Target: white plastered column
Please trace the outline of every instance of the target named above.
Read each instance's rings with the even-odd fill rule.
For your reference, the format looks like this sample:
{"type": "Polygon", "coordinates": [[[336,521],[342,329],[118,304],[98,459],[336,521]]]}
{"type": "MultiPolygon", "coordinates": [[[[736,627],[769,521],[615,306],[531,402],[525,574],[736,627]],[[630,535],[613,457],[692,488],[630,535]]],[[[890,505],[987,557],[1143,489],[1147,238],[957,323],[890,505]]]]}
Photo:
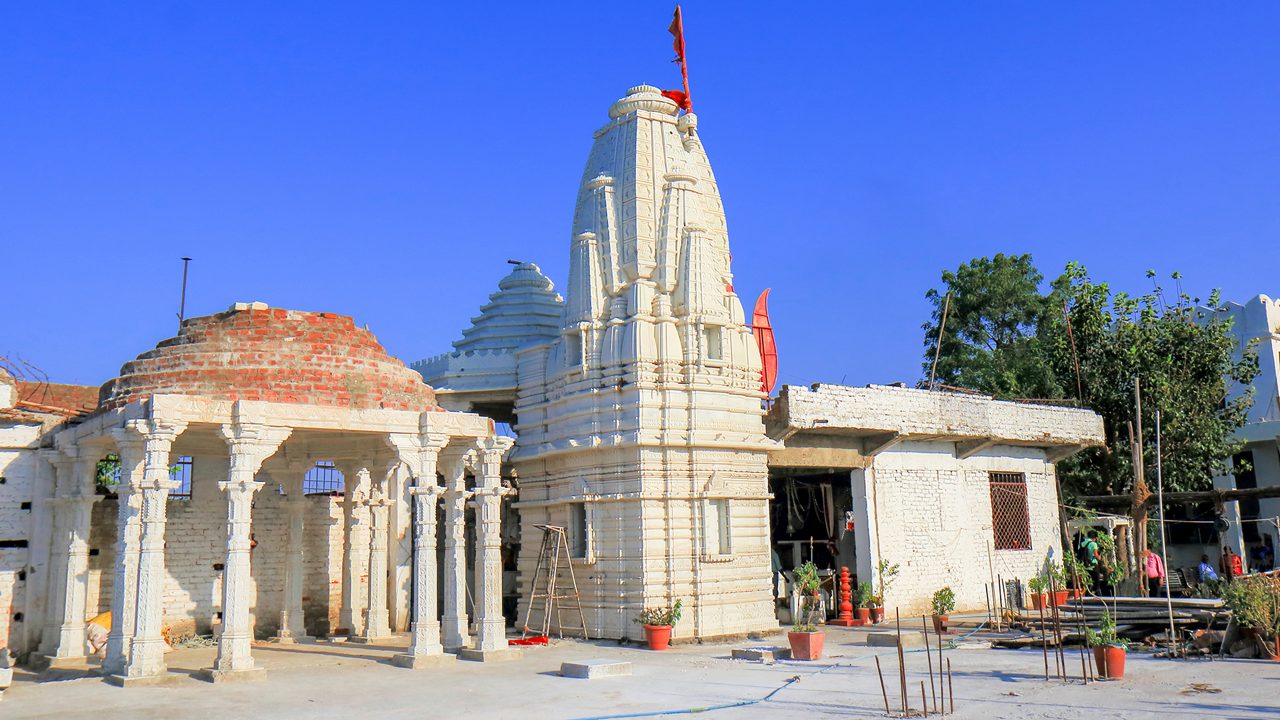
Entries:
{"type": "Polygon", "coordinates": [[[465,515],[466,503],[471,493],[465,487],[468,448],[458,448],[450,447],[442,454],[441,461],[445,483],[444,597],[443,618],[443,643],[446,650],[455,651],[468,647],[470,643],[466,606],[467,586],[465,534],[465,515]]]}
{"type": "Polygon", "coordinates": [[[49,592],[50,603],[42,639],[43,648],[51,667],[81,664],[86,656],[85,622],[88,575],[88,544],[92,507],[99,498],[95,491],[96,461],[90,452],[78,453],[74,447],[61,451],[49,451],[47,458],[55,469],[55,497],[51,499],[54,509],[54,538],[51,553],[49,592]]]}
{"type": "Polygon", "coordinates": [[[477,481],[472,503],[476,519],[476,540],[475,569],[476,595],[475,602],[478,630],[476,648],[459,650],[459,657],[466,660],[491,661],[519,658],[522,652],[508,646],[502,605],[501,512],[502,498],[512,491],[502,486],[501,478],[501,459],[514,442],[509,438],[491,438],[478,442],[476,469],[477,481]]]}
{"type": "Polygon", "coordinates": [[[116,552],[111,606],[112,622],[102,671],[108,676],[124,674],[128,660],[135,628],[139,549],[141,534],[142,487],[145,455],[143,439],[127,428],[116,428],[110,432],[116,441],[121,470],[120,481],[116,488],[118,501],[116,552]]]}
{"type": "Polygon", "coordinates": [[[874,588],[878,590],[878,579],[873,577],[879,556],[874,479],[874,467],[856,468],[850,471],[852,500],[854,516],[854,537],[856,548],[856,576],[860,582],[866,581],[872,583],[874,588]]]}
{"type": "Polygon", "coordinates": [[[107,676],[110,682],[120,685],[149,684],[166,681],[174,676],[168,676],[164,656],[167,645],[162,637],[165,540],[168,493],[177,484],[172,478],[170,470],[170,451],[173,443],[186,427],[186,423],[153,419],[130,421],[126,428],[142,438],[144,456],[142,481],[140,485],[142,500],[134,631],[124,672],[107,676]]]}
{"type": "Polygon", "coordinates": [[[399,456],[411,470],[413,485],[410,491],[414,502],[413,525],[413,603],[414,613],[410,629],[410,644],[407,652],[394,657],[393,661],[397,666],[414,669],[454,662],[455,656],[443,652],[437,602],[438,593],[436,559],[437,545],[437,511],[442,489],[437,483],[437,467],[440,450],[448,443],[448,435],[425,433],[419,436],[391,435],[388,440],[399,456]]]}
{"type": "Polygon", "coordinates": [[[253,495],[265,484],[256,480],[256,475],[264,461],[274,453],[291,433],[291,428],[240,422],[221,426],[221,433],[229,448],[230,462],[227,480],[219,483],[227,498],[227,548],[223,580],[222,629],[215,666],[205,673],[214,682],[236,679],[256,678],[263,674],[263,669],[256,666],[251,654],[252,630],[250,620],[250,537],[253,495]]]}
{"type": "Polygon", "coordinates": [[[304,540],[306,499],[304,495],[304,480],[306,472],[313,466],[309,462],[290,462],[287,469],[288,475],[285,503],[288,529],[285,584],[278,632],[273,642],[287,644],[310,638],[306,634],[303,602],[304,574],[304,540]]]}
{"type": "Polygon", "coordinates": [[[368,499],[364,501],[369,517],[369,536],[368,551],[369,555],[366,603],[367,611],[363,632],[352,640],[367,643],[373,643],[388,640],[392,635],[389,622],[388,593],[388,515],[394,500],[388,496],[388,487],[395,481],[393,476],[399,464],[398,459],[383,475],[381,482],[372,484],[368,499]]]}

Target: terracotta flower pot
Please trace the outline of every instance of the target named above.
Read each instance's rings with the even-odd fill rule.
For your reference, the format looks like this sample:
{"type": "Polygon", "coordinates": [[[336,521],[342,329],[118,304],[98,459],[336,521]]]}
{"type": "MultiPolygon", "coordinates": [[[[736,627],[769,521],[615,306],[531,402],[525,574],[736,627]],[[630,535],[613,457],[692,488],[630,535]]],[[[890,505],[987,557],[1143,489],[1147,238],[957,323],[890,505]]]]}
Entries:
{"type": "Polygon", "coordinates": [[[1280,634],[1279,634],[1267,648],[1270,655],[1270,660],[1280,662],[1280,634]]]}
{"type": "Polygon", "coordinates": [[[1096,668],[1098,676],[1105,679],[1116,680],[1123,679],[1125,666],[1126,652],[1125,648],[1115,645],[1104,645],[1093,648],[1096,668]]]}
{"type": "Polygon", "coordinates": [[[1059,607],[1065,606],[1069,599],[1070,593],[1068,590],[1061,590],[1053,593],[1053,605],[1059,607]]]}
{"type": "Polygon", "coordinates": [[[1030,598],[1032,605],[1031,609],[1035,610],[1039,610],[1045,607],[1045,593],[1031,593],[1030,598]]]}
{"type": "Polygon", "coordinates": [[[878,624],[883,621],[884,615],[884,611],[883,607],[877,607],[879,606],[870,608],[871,624],[878,624]]]}
{"type": "Polygon", "coordinates": [[[667,649],[669,647],[672,630],[672,626],[662,626],[644,625],[648,646],[650,650],[659,651],[667,649]]]}
{"type": "Polygon", "coordinates": [[[935,632],[940,635],[946,632],[949,619],[949,615],[935,615],[932,616],[932,620],[935,632]]]}
{"type": "Polygon", "coordinates": [[[793,660],[800,660],[811,661],[821,659],[824,640],[824,632],[789,632],[788,637],[791,648],[791,655],[793,660]]]}
{"type": "Polygon", "coordinates": [[[870,623],[870,609],[865,607],[860,607],[856,609],[856,617],[858,622],[864,625],[870,623]]]}

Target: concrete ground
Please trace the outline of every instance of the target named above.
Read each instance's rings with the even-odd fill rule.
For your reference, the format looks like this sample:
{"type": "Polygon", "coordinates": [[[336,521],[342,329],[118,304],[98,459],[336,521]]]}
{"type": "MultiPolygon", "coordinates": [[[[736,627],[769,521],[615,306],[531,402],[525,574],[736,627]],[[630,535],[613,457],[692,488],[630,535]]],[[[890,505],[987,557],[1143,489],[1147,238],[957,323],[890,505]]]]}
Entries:
{"type": "MultiPolygon", "coordinates": [[[[814,662],[779,662],[772,665],[728,659],[732,648],[786,643],[783,635],[766,642],[678,646],[662,654],[611,642],[557,641],[553,646],[528,648],[520,660],[487,664],[460,661],[450,667],[408,670],[391,666],[390,657],[402,647],[318,643],[292,646],[255,645],[255,658],[269,671],[262,682],[213,685],[190,676],[213,662],[214,648],[177,649],[167,656],[171,670],[183,676],[168,686],[120,689],[84,672],[41,678],[20,670],[0,706],[0,718],[202,718],[206,717],[317,718],[575,718],[685,710],[752,701],[759,702],[702,713],[725,718],[884,717],[884,706],[874,658],[880,656],[891,706],[899,708],[897,661],[894,649],[866,647],[863,630],[827,627],[825,660],[814,662]],[[561,661],[595,658],[632,661],[633,676],[585,680],[563,678],[558,673],[561,661]]],[[[956,718],[1063,718],[1073,720],[1104,718],[1280,718],[1280,663],[1254,660],[1173,661],[1131,652],[1124,681],[1085,684],[1045,680],[1041,650],[998,650],[976,634],[943,653],[952,661],[956,718]]],[[[916,651],[905,655],[912,708],[920,709],[920,681],[929,682],[925,654],[916,651]]],[[[1079,675],[1079,651],[1068,653],[1069,670],[1079,675]]]]}

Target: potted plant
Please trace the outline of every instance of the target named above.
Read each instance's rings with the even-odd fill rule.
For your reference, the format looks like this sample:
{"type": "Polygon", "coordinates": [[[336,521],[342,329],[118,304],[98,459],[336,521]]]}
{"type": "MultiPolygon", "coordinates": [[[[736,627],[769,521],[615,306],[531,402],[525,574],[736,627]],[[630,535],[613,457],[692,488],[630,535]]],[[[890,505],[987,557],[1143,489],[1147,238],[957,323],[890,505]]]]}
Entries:
{"type": "Polygon", "coordinates": [[[949,613],[955,609],[955,595],[952,589],[947,586],[937,590],[933,595],[931,601],[933,614],[932,618],[935,630],[940,635],[946,631],[949,618],[949,613]]]}
{"type": "Polygon", "coordinates": [[[1033,610],[1039,610],[1045,607],[1045,592],[1048,586],[1048,580],[1042,575],[1036,575],[1028,580],[1028,587],[1033,610]]]}
{"type": "Polygon", "coordinates": [[[857,604],[857,620],[859,624],[865,625],[870,623],[870,610],[873,597],[873,590],[870,581],[863,581],[858,583],[854,593],[854,598],[857,604]]]}
{"type": "Polygon", "coordinates": [[[1100,620],[1099,630],[1095,632],[1086,626],[1086,636],[1089,646],[1093,648],[1098,677],[1114,680],[1123,679],[1128,641],[1117,636],[1115,619],[1105,607],[1100,620]]]}
{"type": "Polygon", "coordinates": [[[641,611],[636,621],[644,626],[649,649],[659,651],[667,649],[669,645],[673,626],[681,617],[682,599],[676,599],[673,605],[659,608],[647,608],[641,611]]]}
{"type": "Polygon", "coordinates": [[[884,598],[886,592],[892,584],[899,572],[899,565],[882,558],[878,561],[876,574],[878,582],[878,591],[871,596],[870,603],[870,609],[871,623],[876,624],[882,622],[884,614],[884,598]]]}
{"type": "Polygon", "coordinates": [[[810,560],[794,570],[794,580],[801,597],[800,610],[792,629],[788,634],[793,660],[817,660],[821,658],[824,638],[824,633],[818,630],[819,620],[819,596],[820,582],[816,565],[810,560]]]}

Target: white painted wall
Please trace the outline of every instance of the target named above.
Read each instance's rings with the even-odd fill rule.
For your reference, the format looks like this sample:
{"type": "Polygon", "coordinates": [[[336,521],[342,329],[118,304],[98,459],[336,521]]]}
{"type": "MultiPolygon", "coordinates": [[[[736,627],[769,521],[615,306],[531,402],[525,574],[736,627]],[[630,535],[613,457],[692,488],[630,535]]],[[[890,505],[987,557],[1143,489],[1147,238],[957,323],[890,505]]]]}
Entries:
{"type": "Polygon", "coordinates": [[[949,585],[956,593],[958,611],[986,610],[985,589],[993,575],[1025,581],[1037,573],[1048,558],[1062,560],[1054,465],[1045,461],[1042,450],[999,445],[965,460],[955,459],[953,442],[906,442],[876,456],[866,472],[873,486],[875,518],[868,532],[876,536],[873,546],[878,548],[880,557],[901,565],[901,572],[884,599],[890,614],[895,606],[915,616],[928,612],[933,591],[949,585]],[[987,551],[994,546],[988,472],[1020,472],[1026,475],[1032,547],[1028,550],[987,551]]]}

